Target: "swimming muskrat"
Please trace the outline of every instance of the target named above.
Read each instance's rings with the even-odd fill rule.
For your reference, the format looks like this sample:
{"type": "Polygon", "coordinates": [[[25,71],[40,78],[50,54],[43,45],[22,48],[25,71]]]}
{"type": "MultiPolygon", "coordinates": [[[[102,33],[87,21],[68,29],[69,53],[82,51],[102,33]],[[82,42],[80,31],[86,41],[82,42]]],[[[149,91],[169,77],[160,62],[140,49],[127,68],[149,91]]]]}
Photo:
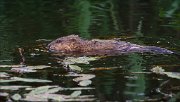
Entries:
{"type": "Polygon", "coordinates": [[[146,52],[162,54],[172,54],[173,52],[164,48],[157,47],[153,46],[144,46],[130,43],[130,42],[121,41],[113,40],[104,40],[96,39],[88,40],[80,38],[78,35],[68,35],[70,36],[61,37],[53,41],[47,46],[49,50],[49,51],[54,52],[62,53],[66,54],[71,53],[79,53],[85,55],[110,55],[126,53],[139,52],[141,53],[146,52]]]}

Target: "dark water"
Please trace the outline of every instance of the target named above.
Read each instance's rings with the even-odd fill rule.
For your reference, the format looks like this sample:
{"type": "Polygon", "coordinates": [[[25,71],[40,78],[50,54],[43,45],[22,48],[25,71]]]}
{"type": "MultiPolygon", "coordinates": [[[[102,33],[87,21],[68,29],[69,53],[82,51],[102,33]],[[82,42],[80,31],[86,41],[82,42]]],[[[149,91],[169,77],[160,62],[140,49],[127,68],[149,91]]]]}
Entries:
{"type": "MultiPolygon", "coordinates": [[[[0,82],[0,88],[3,86],[29,86],[35,88],[48,85],[57,85],[60,87],[67,88],[67,90],[60,91],[55,94],[67,95],[71,97],[71,101],[118,101],[122,102],[143,101],[161,101],[178,102],[180,99],[180,78],[179,74],[180,60],[179,56],[173,55],[144,54],[136,53],[102,58],[98,60],[90,62],[90,64],[77,64],[84,70],[80,72],[65,69],[62,64],[57,63],[57,57],[41,50],[43,46],[44,46],[54,39],[65,35],[76,34],[84,38],[102,38],[107,39],[117,37],[130,42],[143,45],[153,45],[169,49],[180,53],[180,4],[179,0],[99,0],[37,0],[0,0],[0,65],[19,65],[22,60],[18,48],[24,49],[23,56],[25,59],[25,65],[30,66],[36,66],[41,65],[52,66],[49,68],[43,69],[36,72],[22,73],[12,72],[10,68],[4,67],[0,68],[0,72],[6,72],[11,77],[32,78],[49,80],[53,82],[26,82],[22,81],[8,82],[0,82]],[[176,78],[168,77],[167,76],[153,73],[149,73],[151,68],[159,66],[169,72],[177,72],[176,78]],[[78,77],[73,74],[82,74],[95,76],[94,78],[87,80],[93,82],[84,86],[73,80],[73,79],[78,77]],[[76,91],[76,97],[71,94],[76,91]],[[73,90],[71,89],[77,87],[81,88],[73,90]],[[78,98],[84,95],[84,98],[78,98]],[[91,88],[89,89],[82,89],[84,88],[91,88]],[[79,91],[81,94],[77,95],[79,91]],[[92,70],[93,67],[96,70],[92,70]]],[[[1,100],[4,101],[7,99],[14,100],[12,97],[15,93],[25,97],[25,94],[30,92],[22,88],[14,91],[11,89],[0,89],[1,100]],[[2,96],[1,93],[7,93],[6,97],[2,96]]],[[[1,81],[7,79],[1,76],[0,77],[1,81]]],[[[61,57],[59,62],[63,60],[61,57]]]]}

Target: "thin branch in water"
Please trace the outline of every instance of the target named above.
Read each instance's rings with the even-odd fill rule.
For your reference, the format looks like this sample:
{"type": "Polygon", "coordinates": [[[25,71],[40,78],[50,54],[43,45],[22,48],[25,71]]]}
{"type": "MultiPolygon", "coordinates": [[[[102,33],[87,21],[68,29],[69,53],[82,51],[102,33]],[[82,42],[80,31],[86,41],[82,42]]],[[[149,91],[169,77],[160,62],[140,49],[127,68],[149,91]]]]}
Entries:
{"type": "Polygon", "coordinates": [[[22,48],[18,48],[19,53],[21,57],[20,65],[24,66],[25,64],[25,57],[23,55],[24,49],[22,48]]]}

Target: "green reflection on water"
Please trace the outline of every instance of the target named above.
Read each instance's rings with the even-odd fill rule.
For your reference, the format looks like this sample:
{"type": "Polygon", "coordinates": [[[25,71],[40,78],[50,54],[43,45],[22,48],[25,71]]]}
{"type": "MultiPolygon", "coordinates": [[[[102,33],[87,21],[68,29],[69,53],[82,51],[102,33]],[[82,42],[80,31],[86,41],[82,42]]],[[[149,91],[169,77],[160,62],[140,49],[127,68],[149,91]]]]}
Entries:
{"type": "MultiPolygon", "coordinates": [[[[26,0],[22,1],[16,0],[13,1],[9,0],[0,0],[0,13],[1,11],[0,20],[0,60],[11,60],[8,62],[1,62],[1,64],[11,64],[16,62],[18,54],[14,55],[13,54],[17,48],[23,45],[28,46],[33,46],[33,43],[38,39],[54,39],[63,36],[71,34],[78,34],[85,38],[92,38],[100,36],[106,37],[111,36],[123,36],[130,37],[128,36],[143,37],[155,37],[158,39],[164,39],[164,42],[166,42],[170,39],[177,46],[173,46],[162,44],[166,47],[170,47],[179,50],[180,40],[179,41],[180,35],[180,25],[179,0],[163,0],[157,1],[151,0],[147,1],[131,0],[98,0],[94,1],[90,0],[61,0],[57,1],[33,0],[26,0]],[[14,58],[15,56],[16,60],[12,61],[14,58]]],[[[92,83],[97,87],[95,93],[100,93],[96,96],[101,100],[120,100],[124,95],[122,91],[136,93],[145,93],[147,87],[150,87],[145,83],[152,83],[145,81],[146,76],[142,74],[141,75],[137,75],[138,79],[134,81],[128,80],[125,82],[123,76],[116,73],[112,71],[106,71],[100,79],[96,78],[99,81],[92,83]],[[139,85],[136,87],[130,87],[122,88],[124,84],[139,85]],[[113,86],[119,86],[117,88],[113,86]],[[120,94],[114,92],[120,92],[120,94]],[[119,95],[121,95],[119,99],[119,95]]],[[[130,69],[129,72],[142,72],[144,67],[148,63],[141,55],[137,54],[129,54],[126,60],[130,63],[126,63],[121,60],[113,62],[112,59],[108,60],[110,66],[114,63],[123,62],[122,65],[130,65],[130,69]]],[[[27,64],[36,64],[42,62],[42,57],[36,57],[29,60],[33,62],[27,62],[27,64]]],[[[45,70],[41,76],[36,75],[45,79],[52,77],[52,73],[49,73],[45,70]]],[[[75,84],[65,79],[54,79],[59,83],[61,81],[68,82],[64,85],[72,86],[75,84]]],[[[141,44],[149,43],[156,46],[156,43],[152,43],[152,41],[146,41],[142,43],[140,39],[136,40],[131,41],[141,44]]],[[[138,95],[129,95],[134,99],[145,97],[143,96],[135,97],[138,95]]],[[[173,63],[174,59],[165,59],[169,61],[169,63],[173,63]]],[[[164,61],[164,59],[160,60],[164,61]]]]}

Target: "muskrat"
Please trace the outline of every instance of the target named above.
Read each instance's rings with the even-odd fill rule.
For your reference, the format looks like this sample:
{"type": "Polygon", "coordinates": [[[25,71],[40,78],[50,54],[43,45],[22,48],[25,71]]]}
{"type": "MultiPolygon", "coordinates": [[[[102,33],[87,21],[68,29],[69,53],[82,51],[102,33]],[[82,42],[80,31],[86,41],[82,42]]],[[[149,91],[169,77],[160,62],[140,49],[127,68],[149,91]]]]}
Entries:
{"type": "Polygon", "coordinates": [[[126,53],[139,52],[141,53],[146,52],[154,53],[165,54],[172,54],[173,52],[164,48],[157,47],[153,46],[145,46],[129,43],[131,42],[120,41],[112,39],[113,40],[106,40],[96,39],[88,40],[80,38],[78,35],[68,35],[70,36],[61,37],[55,40],[48,44],[47,48],[50,50],[48,51],[62,53],[66,54],[71,53],[80,53],[86,55],[99,55],[103,54],[110,55],[126,53]]]}

